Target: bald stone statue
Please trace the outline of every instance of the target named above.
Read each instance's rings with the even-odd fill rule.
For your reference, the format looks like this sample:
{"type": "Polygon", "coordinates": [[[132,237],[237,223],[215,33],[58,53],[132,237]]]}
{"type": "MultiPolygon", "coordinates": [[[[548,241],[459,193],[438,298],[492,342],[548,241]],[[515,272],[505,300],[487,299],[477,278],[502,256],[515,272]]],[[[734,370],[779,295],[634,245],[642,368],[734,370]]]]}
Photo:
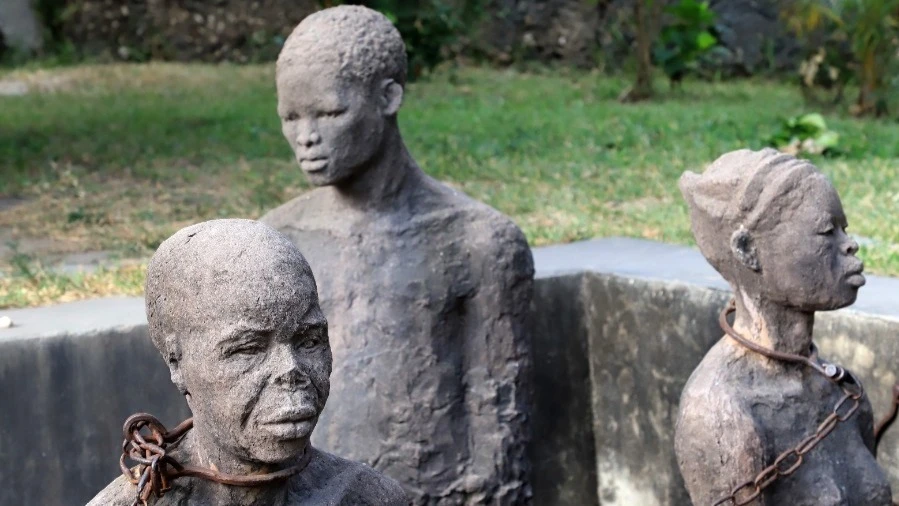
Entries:
{"type": "Polygon", "coordinates": [[[525,450],[532,392],[526,317],[532,295],[533,259],[523,234],[508,218],[423,174],[403,143],[397,121],[407,75],[405,46],[398,32],[383,15],[361,6],[343,6],[321,11],[306,18],[289,37],[277,61],[278,110],[283,131],[299,165],[316,189],[271,211],[261,219],[302,247],[313,269],[320,274],[321,303],[330,325],[335,367],[332,377],[332,402],[323,414],[315,445],[366,463],[400,481],[420,505],[527,504],[530,496],[525,450]]]}
{"type": "MultiPolygon", "coordinates": [[[[399,484],[366,466],[314,449],[308,442],[327,400],[332,361],[327,322],[320,309],[313,274],[299,250],[281,234],[258,222],[246,220],[215,220],[186,227],[161,244],[147,268],[146,305],[150,337],[171,370],[171,379],[184,395],[193,414],[193,427],[169,454],[181,464],[241,477],[263,475],[288,468],[296,470],[289,478],[257,486],[232,486],[192,477],[181,477],[170,483],[171,487],[154,505],[268,505],[407,506],[410,502],[399,484]]],[[[121,475],[88,504],[99,506],[131,506],[135,501],[137,488],[121,475]]]]}
{"type": "MultiPolygon", "coordinates": [[[[770,357],[770,350],[823,364],[823,360],[812,355],[812,335],[815,312],[841,308],[852,304],[865,281],[862,262],[855,256],[859,246],[846,233],[847,221],[837,191],[811,163],[769,149],[758,151],[739,150],[720,157],[701,175],[687,172],[679,183],[690,208],[693,233],[704,256],[729,283],[735,293],[736,315],[731,331],[752,346],[762,347],[765,353],[756,352],[731,337],[725,337],[712,348],[693,373],[683,391],[676,428],[675,447],[680,468],[694,505],[713,505],[775,462],[776,457],[807,442],[836,407],[853,382],[836,383],[807,365],[770,357]]],[[[773,506],[888,506],[892,504],[889,482],[874,458],[873,412],[867,397],[862,395],[851,417],[852,400],[835,409],[845,420],[800,459],[792,453],[779,464],[785,472],[802,460],[791,474],[778,478],[747,504],[773,506]]],[[[746,499],[755,488],[749,486],[737,499],[746,499]]]]}

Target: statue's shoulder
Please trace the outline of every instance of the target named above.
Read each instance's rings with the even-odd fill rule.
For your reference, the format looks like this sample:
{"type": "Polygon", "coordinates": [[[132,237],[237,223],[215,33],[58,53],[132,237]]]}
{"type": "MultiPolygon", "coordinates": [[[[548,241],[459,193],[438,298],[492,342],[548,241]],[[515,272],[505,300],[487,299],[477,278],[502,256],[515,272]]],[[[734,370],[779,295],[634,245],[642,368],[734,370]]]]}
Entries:
{"type": "Polygon", "coordinates": [[[471,245],[481,247],[483,252],[499,248],[506,250],[530,250],[523,231],[513,222],[511,218],[487,204],[474,199],[463,192],[440,182],[434,181],[434,184],[439,185],[440,207],[441,211],[453,215],[455,219],[462,227],[465,241],[471,245]]]}
{"type": "Polygon", "coordinates": [[[315,218],[320,214],[327,211],[327,207],[323,205],[328,202],[321,188],[316,188],[300,195],[269,211],[259,218],[261,222],[277,230],[283,230],[293,228],[302,228],[303,223],[315,218]]]}
{"type": "Polygon", "coordinates": [[[131,506],[135,500],[136,494],[136,487],[123,476],[119,476],[87,503],[87,506],[131,506]]]}
{"type": "Polygon", "coordinates": [[[734,356],[733,348],[725,337],[713,345],[690,376],[682,392],[682,404],[686,401],[705,402],[716,401],[736,409],[742,404],[740,400],[745,391],[741,388],[740,379],[747,375],[743,369],[745,365],[734,356]]]}
{"type": "Polygon", "coordinates": [[[409,506],[411,502],[400,484],[394,480],[361,463],[351,461],[317,449],[313,449],[314,453],[309,465],[299,478],[306,483],[301,489],[308,491],[316,489],[315,497],[307,497],[303,504],[326,504],[364,506],[409,506]]]}
{"type": "Polygon", "coordinates": [[[711,349],[690,376],[682,392],[677,423],[679,433],[695,433],[691,439],[695,441],[703,441],[708,438],[717,438],[720,431],[743,434],[748,438],[756,440],[758,431],[752,408],[759,395],[750,379],[759,375],[755,372],[747,369],[753,367],[751,361],[739,360],[734,353],[733,345],[725,339],[721,339],[711,349]],[[716,425],[715,421],[725,421],[716,425]]]}

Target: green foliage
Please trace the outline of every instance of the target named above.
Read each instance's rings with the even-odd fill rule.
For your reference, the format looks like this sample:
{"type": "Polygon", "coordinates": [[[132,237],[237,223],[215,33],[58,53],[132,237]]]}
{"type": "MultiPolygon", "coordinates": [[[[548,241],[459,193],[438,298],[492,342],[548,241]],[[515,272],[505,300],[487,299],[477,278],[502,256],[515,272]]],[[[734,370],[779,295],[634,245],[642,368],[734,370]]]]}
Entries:
{"type": "Polygon", "coordinates": [[[678,2],[667,7],[664,11],[674,20],[662,29],[658,42],[653,50],[653,57],[656,64],[660,66],[673,84],[680,82],[687,73],[695,69],[699,57],[716,46],[718,41],[714,28],[715,16],[707,1],[687,0],[679,0],[678,2]]]}
{"type": "Polygon", "coordinates": [[[853,109],[857,115],[881,115],[887,113],[887,99],[893,91],[897,75],[896,54],[899,49],[899,0],[797,0],[782,12],[789,25],[799,36],[804,37],[809,48],[808,58],[800,70],[803,86],[810,87],[837,87],[840,99],[843,84],[850,80],[843,75],[851,73],[859,89],[859,94],[853,109]],[[821,32],[826,34],[821,41],[821,32]]]}
{"type": "Polygon", "coordinates": [[[432,70],[439,64],[450,57],[467,34],[467,29],[484,13],[483,4],[485,0],[363,0],[342,2],[350,4],[361,4],[381,12],[393,22],[402,35],[406,46],[409,62],[409,77],[413,80],[432,70]]]}
{"type": "Polygon", "coordinates": [[[802,154],[818,154],[835,155],[839,154],[838,148],[840,137],[838,133],[828,128],[825,120],[820,113],[809,113],[784,119],[781,124],[778,131],[767,140],[767,144],[781,150],[795,155],[802,154]]]}

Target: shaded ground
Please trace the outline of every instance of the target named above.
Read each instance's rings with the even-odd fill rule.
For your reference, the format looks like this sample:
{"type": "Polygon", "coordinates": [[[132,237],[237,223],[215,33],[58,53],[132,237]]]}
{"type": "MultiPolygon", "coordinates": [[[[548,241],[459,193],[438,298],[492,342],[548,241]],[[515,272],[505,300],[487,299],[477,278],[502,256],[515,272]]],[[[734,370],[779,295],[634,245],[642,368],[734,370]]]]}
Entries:
{"type": "MultiPolygon", "coordinates": [[[[147,65],[92,66],[0,73],[0,82],[26,83],[26,94],[0,97],[0,243],[0,272],[0,306],[27,305],[114,293],[139,293],[142,279],[139,266],[104,267],[90,276],[62,276],[47,267],[65,259],[116,266],[123,261],[142,262],[165,237],[184,225],[216,217],[256,217],[308,188],[279,131],[271,66],[147,65]]],[[[683,90],[652,104],[621,105],[614,100],[626,84],[625,79],[573,72],[531,74],[481,69],[447,70],[409,87],[400,122],[410,149],[427,172],[512,216],[535,246],[593,237],[619,235],[691,244],[687,212],[675,183],[683,170],[700,170],[721,153],[743,147],[761,148],[783,117],[810,111],[792,86],[768,82],[686,83],[683,90]]],[[[862,255],[870,271],[899,274],[899,125],[891,121],[854,120],[838,111],[826,115],[830,127],[840,133],[843,158],[814,160],[831,177],[843,197],[853,233],[865,237],[862,255]]]]}

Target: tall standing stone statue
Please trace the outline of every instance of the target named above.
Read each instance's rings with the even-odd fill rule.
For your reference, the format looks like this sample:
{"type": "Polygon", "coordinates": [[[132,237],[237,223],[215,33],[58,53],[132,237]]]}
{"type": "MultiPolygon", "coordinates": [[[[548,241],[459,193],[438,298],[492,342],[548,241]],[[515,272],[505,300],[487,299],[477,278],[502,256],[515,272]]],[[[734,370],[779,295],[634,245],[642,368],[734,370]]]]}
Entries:
{"type": "Polygon", "coordinates": [[[841,308],[852,304],[865,281],[862,262],[855,256],[859,246],[846,233],[847,221],[837,191],[811,163],[769,149],[758,151],[739,150],[720,157],[701,175],[687,172],[679,183],[690,208],[693,233],[704,256],[731,285],[735,298],[735,320],[732,327],[722,314],[722,326],[727,335],[710,350],[690,378],[682,394],[675,438],[677,460],[694,505],[736,504],[808,506],[850,505],[891,506],[889,481],[875,459],[875,441],[872,409],[863,389],[851,373],[818,357],[811,338],[815,312],[841,308]]]}
{"type": "Polygon", "coordinates": [[[248,220],[216,220],[186,227],[161,244],[147,268],[146,303],[150,337],[170,369],[172,381],[185,396],[194,419],[167,434],[155,419],[144,414],[133,415],[126,424],[127,450],[148,465],[122,470],[135,476],[121,476],[96,496],[88,506],[131,506],[140,493],[155,506],[180,505],[227,506],[310,506],[333,505],[405,506],[410,503],[400,484],[363,465],[340,458],[310,446],[310,437],[328,397],[332,361],[327,322],[319,306],[313,274],[301,253],[288,239],[263,224],[248,220]],[[143,431],[145,441],[131,435],[143,431]]]}
{"type": "Polygon", "coordinates": [[[342,6],[321,11],[306,18],[289,37],[277,61],[278,110],[284,133],[302,170],[316,189],[271,211],[261,219],[302,246],[313,269],[321,274],[320,293],[324,311],[330,323],[335,367],[332,377],[332,402],[323,414],[316,445],[369,464],[401,482],[420,505],[523,504],[529,502],[528,467],[525,454],[531,394],[526,316],[532,295],[533,259],[523,234],[506,216],[426,176],[409,153],[401,137],[397,116],[403,97],[407,69],[405,47],[399,33],[382,14],[360,6],[342,6]]]}

